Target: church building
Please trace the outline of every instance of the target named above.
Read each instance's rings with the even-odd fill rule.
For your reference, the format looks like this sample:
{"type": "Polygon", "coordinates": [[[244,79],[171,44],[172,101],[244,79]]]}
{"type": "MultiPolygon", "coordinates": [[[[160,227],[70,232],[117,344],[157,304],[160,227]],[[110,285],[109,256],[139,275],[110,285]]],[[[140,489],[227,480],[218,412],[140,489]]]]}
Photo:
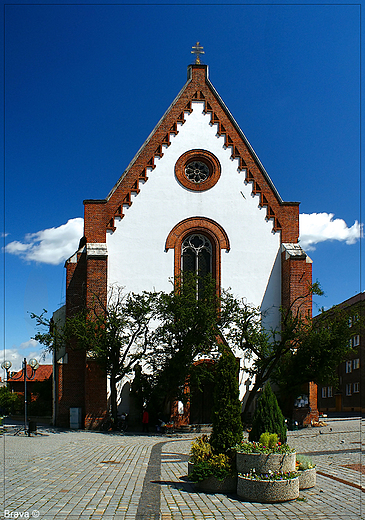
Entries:
{"type": "MultiPolygon", "coordinates": [[[[311,260],[298,244],[299,228],[299,203],[283,201],[253,148],[209,79],[207,65],[199,63],[202,49],[198,44],[192,49],[196,56],[195,63],[188,66],[186,83],[111,190],[106,198],[84,201],[84,234],[78,250],[66,263],[66,316],[70,315],[82,305],[90,304],[95,293],[106,300],[108,287],[114,284],[124,287],[126,292],[171,291],[170,280],[182,271],[198,269],[204,273],[211,273],[219,287],[230,288],[234,295],[262,309],[267,327],[280,328],[280,306],[288,307],[298,296],[306,294],[312,279],[311,260]]],[[[107,410],[107,382],[100,370],[86,354],[67,348],[58,365],[58,424],[68,424],[71,407],[81,408],[85,427],[91,428],[97,425],[107,410]]],[[[243,369],[240,374],[240,398],[244,399],[246,377],[243,369]]],[[[311,298],[307,297],[303,311],[311,314],[311,298]]]]}

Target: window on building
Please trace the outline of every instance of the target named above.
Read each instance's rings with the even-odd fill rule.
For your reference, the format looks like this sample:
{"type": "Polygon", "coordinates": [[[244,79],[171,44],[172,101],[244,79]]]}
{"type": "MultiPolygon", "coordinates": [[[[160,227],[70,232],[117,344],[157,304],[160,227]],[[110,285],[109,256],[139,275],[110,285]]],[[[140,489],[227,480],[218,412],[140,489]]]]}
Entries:
{"type": "Polygon", "coordinates": [[[327,394],[328,398],[333,397],[333,387],[331,386],[330,385],[327,389],[327,394]]]}
{"type": "Polygon", "coordinates": [[[193,234],[184,239],[182,246],[182,265],[181,267],[183,272],[190,272],[202,277],[212,273],[212,244],[204,235],[198,234],[193,234]]]}
{"type": "Polygon", "coordinates": [[[222,227],[217,223],[210,219],[199,217],[191,217],[180,222],[172,229],[166,239],[165,250],[174,249],[174,276],[177,280],[183,272],[190,272],[198,274],[201,278],[210,273],[217,285],[217,291],[220,287],[221,253],[222,248],[229,252],[230,246],[228,236],[222,227]]]}
{"type": "Polygon", "coordinates": [[[355,316],[350,316],[348,322],[349,327],[351,327],[355,324],[356,324],[359,318],[358,314],[353,315],[355,316]]]}
{"type": "Polygon", "coordinates": [[[353,393],[359,393],[359,382],[355,382],[353,385],[353,393]]]}
{"type": "Polygon", "coordinates": [[[327,396],[327,389],[326,387],[322,387],[322,398],[326,398],[327,396]]]}
{"type": "Polygon", "coordinates": [[[201,234],[192,234],[185,238],[182,244],[181,255],[181,267],[182,273],[194,273],[199,277],[197,280],[197,298],[201,296],[203,288],[203,281],[205,276],[212,273],[212,244],[208,238],[201,234]]]}
{"type": "Polygon", "coordinates": [[[360,359],[358,358],[354,359],[353,360],[353,370],[359,369],[360,367],[360,359]]]}
{"type": "Polygon", "coordinates": [[[361,336],[357,335],[353,337],[353,344],[354,348],[355,346],[359,346],[360,342],[360,337],[361,336]]]}
{"type": "Polygon", "coordinates": [[[346,362],[346,366],[345,370],[347,374],[348,373],[352,372],[352,362],[353,361],[349,360],[347,361],[346,362]]]}
{"type": "Polygon", "coordinates": [[[349,383],[347,384],[346,385],[346,395],[348,396],[352,395],[352,385],[353,384],[349,383]]]}

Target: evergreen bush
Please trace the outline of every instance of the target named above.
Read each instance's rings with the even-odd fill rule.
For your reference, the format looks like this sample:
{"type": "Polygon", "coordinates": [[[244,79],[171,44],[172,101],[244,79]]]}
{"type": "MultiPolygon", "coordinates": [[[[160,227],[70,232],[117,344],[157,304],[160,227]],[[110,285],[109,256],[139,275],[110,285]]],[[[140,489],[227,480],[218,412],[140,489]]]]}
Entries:
{"type": "Polygon", "coordinates": [[[261,434],[266,432],[273,433],[278,435],[282,443],[285,443],[287,438],[287,430],[284,417],[281,411],[276,398],[268,382],[265,386],[262,394],[258,401],[257,407],[254,414],[252,424],[252,428],[249,434],[249,441],[259,441],[261,434]]]}
{"type": "Polygon", "coordinates": [[[230,349],[221,346],[221,354],[215,370],[215,387],[213,397],[213,416],[212,421],[213,425],[210,440],[214,453],[225,453],[242,439],[243,429],[240,415],[241,409],[241,405],[239,399],[238,372],[238,366],[237,361],[230,349]]]}

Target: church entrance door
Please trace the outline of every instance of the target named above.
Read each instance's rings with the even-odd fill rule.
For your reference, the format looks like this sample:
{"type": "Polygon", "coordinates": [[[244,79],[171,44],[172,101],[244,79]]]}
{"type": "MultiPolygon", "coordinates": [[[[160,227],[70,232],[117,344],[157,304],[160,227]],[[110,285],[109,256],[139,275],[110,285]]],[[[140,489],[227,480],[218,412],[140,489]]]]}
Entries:
{"type": "Polygon", "coordinates": [[[213,395],[214,391],[213,370],[213,361],[203,361],[196,364],[194,369],[195,373],[192,378],[196,383],[191,384],[190,389],[190,424],[211,424],[213,416],[213,395]]]}

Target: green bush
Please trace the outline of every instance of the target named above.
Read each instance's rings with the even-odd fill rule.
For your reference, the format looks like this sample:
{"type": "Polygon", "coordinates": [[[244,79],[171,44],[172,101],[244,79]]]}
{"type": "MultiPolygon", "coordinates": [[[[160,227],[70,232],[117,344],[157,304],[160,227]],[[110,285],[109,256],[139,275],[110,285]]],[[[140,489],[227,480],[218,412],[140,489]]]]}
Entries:
{"type": "Polygon", "coordinates": [[[214,409],[213,408],[212,433],[210,439],[210,443],[215,454],[221,453],[225,453],[233,446],[241,440],[243,431],[240,413],[241,413],[241,406],[239,398],[238,372],[239,368],[236,359],[231,351],[227,348],[221,347],[221,355],[217,364],[215,372],[214,409]]]}
{"type": "Polygon", "coordinates": [[[213,455],[211,445],[209,444],[209,440],[207,435],[203,435],[198,438],[193,442],[191,446],[190,457],[190,461],[195,464],[204,461],[208,460],[213,455]]]}
{"type": "Polygon", "coordinates": [[[16,412],[21,409],[21,405],[22,403],[18,395],[18,394],[11,392],[6,386],[0,387],[0,414],[11,414],[16,412]]]}
{"type": "Polygon", "coordinates": [[[232,468],[231,460],[227,455],[223,454],[219,454],[217,455],[212,455],[209,459],[205,460],[201,460],[194,464],[193,470],[191,476],[192,481],[196,482],[200,482],[212,476],[216,477],[219,480],[223,480],[227,477],[233,475],[232,468]]]}
{"type": "Polygon", "coordinates": [[[269,383],[267,383],[264,388],[263,392],[257,403],[257,407],[254,414],[252,424],[252,428],[249,434],[249,441],[259,441],[261,434],[266,432],[275,433],[279,436],[281,442],[285,444],[287,437],[287,430],[284,417],[281,411],[276,398],[269,383]]]}
{"type": "Polygon", "coordinates": [[[273,448],[278,442],[278,435],[275,433],[273,433],[266,432],[261,434],[259,441],[261,444],[269,448],[273,448]]]}

